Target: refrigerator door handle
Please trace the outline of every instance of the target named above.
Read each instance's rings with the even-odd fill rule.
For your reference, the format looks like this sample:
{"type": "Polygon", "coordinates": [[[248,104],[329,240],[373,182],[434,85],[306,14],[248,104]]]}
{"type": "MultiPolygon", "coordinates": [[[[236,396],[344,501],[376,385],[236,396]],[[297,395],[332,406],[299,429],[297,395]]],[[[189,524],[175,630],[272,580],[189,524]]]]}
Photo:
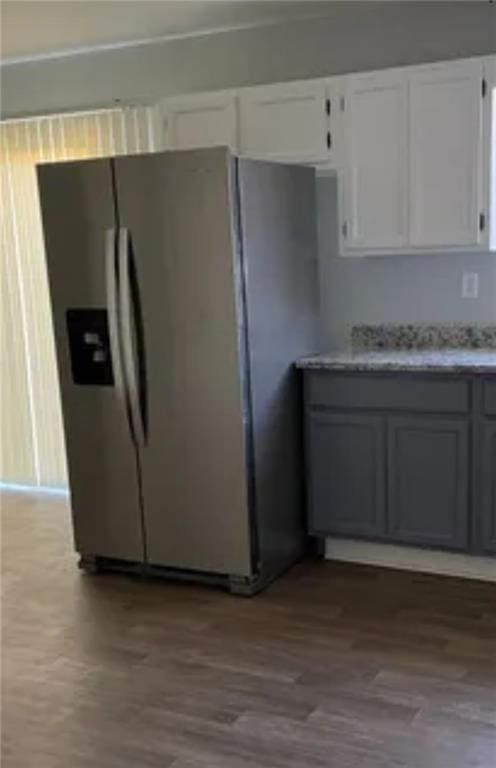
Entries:
{"type": "Polygon", "coordinates": [[[106,292],[108,319],[109,338],[115,389],[120,402],[127,411],[127,398],[123,372],[119,326],[118,295],[117,254],[116,250],[117,242],[117,229],[110,228],[105,231],[105,260],[106,282],[106,292]]]}
{"type": "Polygon", "coordinates": [[[120,320],[124,374],[128,389],[129,405],[133,436],[137,445],[144,446],[146,439],[146,404],[142,382],[145,376],[144,367],[144,350],[141,319],[138,315],[136,304],[137,300],[137,279],[131,251],[130,234],[127,228],[121,227],[118,231],[119,296],[120,320]],[[137,353],[139,370],[137,370],[135,359],[135,346],[137,353]]]}

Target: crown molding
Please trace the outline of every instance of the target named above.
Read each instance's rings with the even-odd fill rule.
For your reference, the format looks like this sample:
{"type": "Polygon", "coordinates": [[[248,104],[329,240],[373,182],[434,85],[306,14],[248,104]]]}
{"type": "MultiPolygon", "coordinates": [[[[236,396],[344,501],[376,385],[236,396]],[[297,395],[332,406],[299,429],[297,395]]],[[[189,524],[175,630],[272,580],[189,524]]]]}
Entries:
{"type": "Polygon", "coordinates": [[[280,18],[266,19],[262,21],[246,22],[234,25],[227,25],[201,30],[169,34],[160,36],[108,43],[99,44],[92,46],[84,46],[57,51],[30,55],[7,57],[0,59],[0,67],[6,67],[14,65],[25,64],[41,61],[47,61],[106,52],[156,45],[173,41],[214,36],[219,34],[275,26],[283,26],[304,21],[322,19],[326,18],[328,14],[314,13],[285,20],[280,18]]]}

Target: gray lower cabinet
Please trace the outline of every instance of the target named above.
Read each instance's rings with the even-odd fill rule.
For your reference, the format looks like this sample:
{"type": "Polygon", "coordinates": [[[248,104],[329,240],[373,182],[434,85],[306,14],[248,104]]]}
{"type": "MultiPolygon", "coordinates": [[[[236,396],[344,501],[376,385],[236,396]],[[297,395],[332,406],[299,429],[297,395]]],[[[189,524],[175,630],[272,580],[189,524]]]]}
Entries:
{"type": "Polygon", "coordinates": [[[461,375],[453,376],[427,374],[307,370],[305,374],[305,404],[307,439],[309,532],[318,537],[333,535],[469,552],[476,554],[496,555],[496,376],[461,375]]]}
{"type": "Polygon", "coordinates": [[[388,530],[390,538],[400,542],[456,549],[466,549],[468,545],[469,518],[469,424],[465,418],[423,417],[410,416],[388,416],[388,530]]]}
{"type": "Polygon", "coordinates": [[[378,538],[384,537],[386,531],[385,468],[385,428],[384,417],[358,413],[328,413],[315,411],[310,414],[308,423],[309,519],[310,532],[316,535],[331,533],[378,538]]]}
{"type": "Polygon", "coordinates": [[[488,421],[483,422],[482,429],[482,444],[483,448],[481,462],[481,496],[482,518],[482,530],[483,546],[484,550],[496,553],[496,421],[488,421]]]}

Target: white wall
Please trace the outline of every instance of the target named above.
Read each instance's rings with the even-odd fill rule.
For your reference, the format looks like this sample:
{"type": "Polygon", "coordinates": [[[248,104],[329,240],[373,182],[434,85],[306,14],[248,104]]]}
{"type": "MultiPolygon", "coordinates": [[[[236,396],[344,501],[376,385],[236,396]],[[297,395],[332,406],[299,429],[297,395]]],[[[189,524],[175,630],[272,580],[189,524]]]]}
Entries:
{"type": "Polygon", "coordinates": [[[338,258],[337,225],[337,199],[336,178],[322,176],[317,182],[321,319],[321,343],[324,350],[346,346],[351,326],[358,323],[443,323],[496,324],[496,253],[468,254],[441,253],[358,258],[338,258]],[[464,299],[460,297],[463,271],[479,272],[479,299],[464,299]]]}

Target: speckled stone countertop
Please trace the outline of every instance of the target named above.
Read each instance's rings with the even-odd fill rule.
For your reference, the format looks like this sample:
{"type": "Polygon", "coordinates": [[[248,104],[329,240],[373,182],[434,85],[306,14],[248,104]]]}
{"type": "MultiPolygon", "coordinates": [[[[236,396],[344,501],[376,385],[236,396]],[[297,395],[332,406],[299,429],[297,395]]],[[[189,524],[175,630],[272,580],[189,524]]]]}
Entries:
{"type": "Polygon", "coordinates": [[[358,325],[351,330],[351,350],[325,353],[300,359],[296,366],[303,369],[317,369],[363,371],[423,371],[427,372],[496,374],[496,326],[430,325],[358,325]]]}
{"type": "Polygon", "coordinates": [[[351,330],[351,349],[356,350],[391,350],[428,349],[432,350],[443,349],[483,349],[496,350],[496,325],[479,325],[445,324],[430,325],[426,324],[388,324],[370,325],[362,324],[354,326],[351,330]]]}
{"type": "Polygon", "coordinates": [[[496,375],[496,350],[488,349],[475,349],[446,348],[440,349],[405,350],[396,349],[376,351],[360,350],[345,352],[326,353],[300,359],[297,363],[297,368],[348,371],[415,371],[457,373],[491,373],[496,375]]]}

